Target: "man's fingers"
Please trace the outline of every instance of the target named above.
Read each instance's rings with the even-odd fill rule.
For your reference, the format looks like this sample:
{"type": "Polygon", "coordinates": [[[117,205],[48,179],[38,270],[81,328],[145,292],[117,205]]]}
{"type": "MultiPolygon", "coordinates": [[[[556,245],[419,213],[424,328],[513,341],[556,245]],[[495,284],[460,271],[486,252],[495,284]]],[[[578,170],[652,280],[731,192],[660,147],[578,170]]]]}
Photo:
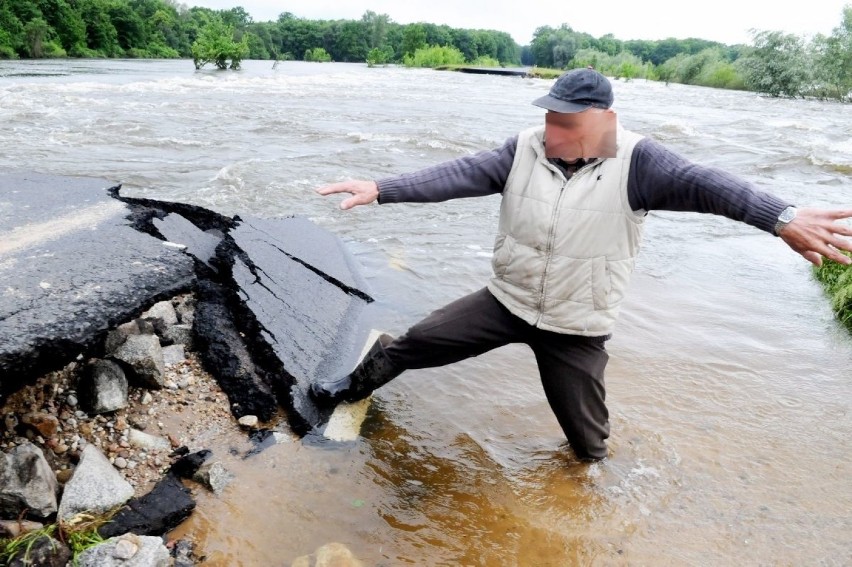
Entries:
{"type": "Polygon", "coordinates": [[[804,258],[817,267],[821,266],[822,262],[822,257],[819,253],[812,251],[801,252],[801,254],[804,258]]]}
{"type": "Polygon", "coordinates": [[[337,193],[346,192],[352,192],[348,182],[342,182],[329,185],[316,189],[317,193],[324,196],[337,193]]]}
{"type": "Polygon", "coordinates": [[[848,218],[852,218],[852,209],[846,209],[844,210],[832,210],[826,211],[828,218],[835,220],[843,219],[848,218]]]}

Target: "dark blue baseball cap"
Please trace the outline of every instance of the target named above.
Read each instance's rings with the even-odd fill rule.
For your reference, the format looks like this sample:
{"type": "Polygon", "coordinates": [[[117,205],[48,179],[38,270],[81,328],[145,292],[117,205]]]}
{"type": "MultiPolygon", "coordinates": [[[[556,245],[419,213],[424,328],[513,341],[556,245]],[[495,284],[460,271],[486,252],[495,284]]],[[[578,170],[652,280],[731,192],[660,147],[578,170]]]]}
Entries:
{"type": "Polygon", "coordinates": [[[609,80],[602,74],[592,69],[582,68],[569,71],[561,75],[550,89],[549,94],[534,100],[532,104],[558,113],[574,113],[581,112],[591,107],[606,109],[611,107],[614,97],[609,80]]]}

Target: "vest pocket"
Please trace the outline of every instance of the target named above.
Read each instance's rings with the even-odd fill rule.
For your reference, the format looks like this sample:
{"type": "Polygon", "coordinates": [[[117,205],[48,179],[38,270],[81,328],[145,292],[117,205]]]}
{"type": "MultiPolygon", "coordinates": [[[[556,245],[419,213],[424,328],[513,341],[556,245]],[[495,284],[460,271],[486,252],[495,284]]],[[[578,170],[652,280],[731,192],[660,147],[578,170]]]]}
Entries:
{"type": "Polygon", "coordinates": [[[505,275],[509,261],[511,257],[511,251],[513,240],[508,235],[498,234],[495,240],[492,261],[493,272],[498,278],[502,279],[505,275]]]}
{"type": "Polygon", "coordinates": [[[597,257],[591,259],[592,265],[592,292],[594,308],[597,310],[609,309],[609,297],[612,286],[609,271],[609,267],[605,256],[597,257]]]}

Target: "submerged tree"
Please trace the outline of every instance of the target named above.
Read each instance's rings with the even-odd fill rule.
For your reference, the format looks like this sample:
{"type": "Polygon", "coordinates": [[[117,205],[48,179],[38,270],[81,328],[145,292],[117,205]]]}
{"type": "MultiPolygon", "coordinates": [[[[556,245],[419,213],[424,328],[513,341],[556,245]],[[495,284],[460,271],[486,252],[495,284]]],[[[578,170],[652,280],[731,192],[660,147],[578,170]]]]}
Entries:
{"type": "Polygon", "coordinates": [[[240,42],[234,40],[234,26],[227,25],[218,17],[210,20],[201,30],[197,39],[192,45],[191,49],[196,69],[200,69],[208,63],[213,63],[220,69],[239,69],[241,61],[249,52],[246,35],[240,42]]]}

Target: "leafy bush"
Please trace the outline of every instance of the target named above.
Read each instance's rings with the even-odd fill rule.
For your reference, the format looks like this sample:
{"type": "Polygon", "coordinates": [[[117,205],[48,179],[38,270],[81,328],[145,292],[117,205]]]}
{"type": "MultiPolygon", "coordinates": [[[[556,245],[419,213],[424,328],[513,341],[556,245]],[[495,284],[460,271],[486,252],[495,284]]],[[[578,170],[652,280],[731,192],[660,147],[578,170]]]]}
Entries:
{"type": "Polygon", "coordinates": [[[393,49],[387,45],[382,48],[375,47],[369,51],[366,60],[369,67],[373,67],[377,65],[387,65],[393,58],[393,49]]]}
{"type": "Polygon", "coordinates": [[[496,59],[487,55],[483,55],[478,57],[472,61],[471,60],[471,65],[482,67],[500,67],[501,63],[496,59]]]}
{"type": "MultiPolygon", "coordinates": [[[[833,311],[842,324],[852,331],[852,266],[847,266],[831,261],[824,261],[822,265],[813,269],[815,277],[822,285],[830,299],[833,311]]],[[[848,257],[851,254],[845,253],[848,257]]]]}
{"type": "Polygon", "coordinates": [[[330,62],[331,58],[330,54],[322,47],[315,47],[315,48],[306,50],[304,56],[304,61],[317,62],[330,62]]]}
{"type": "Polygon", "coordinates": [[[413,55],[406,55],[403,60],[404,65],[408,67],[436,67],[444,65],[457,65],[465,62],[464,55],[457,48],[450,46],[429,46],[429,47],[417,49],[413,55]]]}
{"type": "Polygon", "coordinates": [[[196,69],[200,69],[208,63],[213,63],[220,69],[239,69],[241,60],[248,54],[249,50],[245,36],[241,42],[234,41],[234,26],[227,25],[219,18],[213,18],[200,31],[198,38],[192,45],[191,49],[196,69]]]}

